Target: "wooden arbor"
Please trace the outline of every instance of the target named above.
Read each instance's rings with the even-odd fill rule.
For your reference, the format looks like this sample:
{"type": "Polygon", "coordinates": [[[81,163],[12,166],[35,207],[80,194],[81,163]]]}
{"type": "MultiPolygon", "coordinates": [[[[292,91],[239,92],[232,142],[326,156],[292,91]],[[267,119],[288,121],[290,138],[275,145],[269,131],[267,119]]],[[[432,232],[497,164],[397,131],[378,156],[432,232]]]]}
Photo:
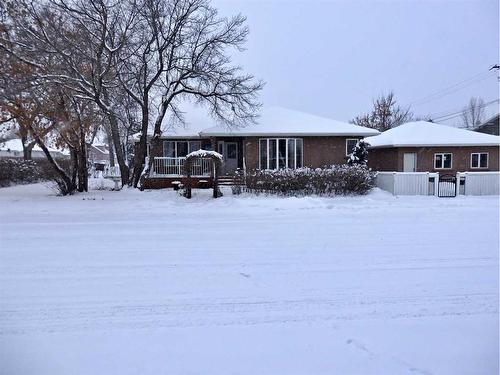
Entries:
{"type": "Polygon", "coordinates": [[[184,164],[185,172],[186,176],[185,191],[185,197],[189,199],[191,198],[192,180],[191,174],[193,165],[198,159],[201,163],[201,159],[209,159],[211,162],[211,166],[212,170],[211,173],[213,180],[213,197],[216,198],[220,197],[222,195],[218,187],[218,178],[221,167],[223,163],[223,156],[215,151],[199,150],[189,153],[186,157],[184,164]]]}

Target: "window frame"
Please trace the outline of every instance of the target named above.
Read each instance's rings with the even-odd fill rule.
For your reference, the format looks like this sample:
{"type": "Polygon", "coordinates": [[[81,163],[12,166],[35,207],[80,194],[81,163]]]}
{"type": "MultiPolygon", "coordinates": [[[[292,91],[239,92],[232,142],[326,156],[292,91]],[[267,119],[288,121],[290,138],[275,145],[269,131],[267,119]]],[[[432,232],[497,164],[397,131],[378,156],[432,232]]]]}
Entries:
{"type": "Polygon", "coordinates": [[[487,152],[475,152],[470,154],[470,168],[473,169],[488,169],[489,167],[489,153],[487,152]],[[476,167],[473,166],[473,155],[478,155],[478,166],[476,167]],[[486,155],[486,166],[484,167],[481,166],[481,155],[486,155]]]}
{"type": "Polygon", "coordinates": [[[434,166],[434,169],[439,170],[449,170],[453,169],[453,153],[447,152],[437,152],[439,153],[434,153],[434,158],[433,162],[434,166]],[[450,155],[450,167],[444,167],[444,155],[450,155]],[[440,155],[442,156],[441,163],[441,167],[436,167],[436,158],[439,154],[440,155]]]}
{"type": "Polygon", "coordinates": [[[270,140],[274,140],[276,143],[276,153],[275,168],[271,170],[288,169],[295,169],[303,167],[303,160],[304,152],[303,139],[295,137],[271,137],[267,138],[258,138],[258,158],[259,162],[258,164],[260,170],[270,170],[269,166],[270,162],[270,140]],[[279,168],[279,148],[280,140],[285,140],[285,163],[285,168],[279,168]],[[292,168],[289,167],[289,140],[294,140],[294,167],[292,168]],[[262,168],[262,161],[261,144],[262,140],[266,142],[266,164],[265,168],[262,168]],[[299,142],[302,148],[300,156],[300,160],[298,160],[297,155],[297,149],[299,142]],[[297,161],[301,162],[299,163],[302,167],[297,167],[297,161]]]}
{"type": "Polygon", "coordinates": [[[359,142],[360,138],[346,138],[345,143],[345,155],[346,157],[350,155],[350,153],[348,153],[348,145],[349,141],[356,141],[356,145],[359,142]]]}
{"type": "MultiPolygon", "coordinates": [[[[201,149],[203,148],[202,140],[192,139],[181,139],[177,140],[173,139],[166,139],[164,140],[163,141],[163,155],[164,157],[177,158],[185,158],[185,156],[178,156],[178,143],[187,143],[187,154],[188,154],[193,151],[190,150],[191,146],[190,144],[195,142],[198,143],[201,149]],[[165,153],[165,144],[168,142],[172,142],[174,145],[174,156],[166,156],[165,153]]],[[[198,150],[193,150],[196,151],[198,150]]]]}

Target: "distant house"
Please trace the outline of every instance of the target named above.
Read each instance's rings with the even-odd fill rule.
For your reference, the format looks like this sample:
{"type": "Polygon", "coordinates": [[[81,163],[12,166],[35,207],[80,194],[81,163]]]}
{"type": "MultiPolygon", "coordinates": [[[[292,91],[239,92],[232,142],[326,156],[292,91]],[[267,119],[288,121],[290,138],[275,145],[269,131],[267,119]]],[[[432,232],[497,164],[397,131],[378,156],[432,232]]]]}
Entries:
{"type": "Polygon", "coordinates": [[[88,159],[91,164],[94,165],[100,164],[106,166],[110,164],[110,156],[109,149],[108,145],[102,144],[88,144],[88,159]]]}
{"type": "Polygon", "coordinates": [[[494,135],[499,136],[500,134],[500,129],[499,120],[500,114],[496,114],[496,115],[490,118],[476,128],[474,131],[482,133],[494,135]]]}
{"type": "Polygon", "coordinates": [[[424,121],[407,123],[386,131],[379,135],[367,138],[366,141],[370,144],[369,155],[369,166],[376,171],[419,172],[432,172],[451,173],[469,171],[499,171],[499,155],[500,137],[424,121]]]}
{"type": "MultiPolygon", "coordinates": [[[[11,139],[11,140],[0,142],[0,158],[24,158],[22,141],[19,139],[11,139]]],[[[51,155],[56,158],[67,158],[69,153],[62,150],[51,147],[47,147],[51,155]]],[[[32,159],[42,159],[46,157],[42,149],[36,144],[31,151],[31,155],[32,159]]]]}
{"type": "MultiPolygon", "coordinates": [[[[153,158],[153,168],[146,182],[146,187],[171,187],[172,183],[183,178],[185,174],[183,166],[185,156],[189,153],[200,149],[217,151],[224,157],[223,174],[231,175],[238,169],[244,170],[298,168],[305,166],[314,168],[328,165],[345,163],[349,154],[359,139],[380,133],[376,130],[317,116],[282,108],[264,108],[256,124],[244,128],[230,129],[223,126],[210,124],[214,122],[207,116],[191,119],[188,112],[187,126],[166,131],[162,135],[159,143],[151,145],[149,156],[153,158]]],[[[194,181],[211,180],[211,170],[208,161],[201,160],[193,168],[194,181]]]]}

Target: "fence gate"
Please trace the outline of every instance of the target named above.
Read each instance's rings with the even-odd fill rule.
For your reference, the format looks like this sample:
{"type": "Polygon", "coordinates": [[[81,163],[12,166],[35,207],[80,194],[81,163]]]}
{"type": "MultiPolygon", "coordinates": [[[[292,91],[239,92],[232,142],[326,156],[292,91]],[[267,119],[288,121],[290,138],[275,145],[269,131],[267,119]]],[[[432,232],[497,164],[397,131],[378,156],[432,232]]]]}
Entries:
{"type": "Polygon", "coordinates": [[[441,197],[456,197],[457,188],[457,179],[455,175],[449,174],[445,174],[447,175],[443,175],[439,176],[438,189],[438,196],[441,197]]]}

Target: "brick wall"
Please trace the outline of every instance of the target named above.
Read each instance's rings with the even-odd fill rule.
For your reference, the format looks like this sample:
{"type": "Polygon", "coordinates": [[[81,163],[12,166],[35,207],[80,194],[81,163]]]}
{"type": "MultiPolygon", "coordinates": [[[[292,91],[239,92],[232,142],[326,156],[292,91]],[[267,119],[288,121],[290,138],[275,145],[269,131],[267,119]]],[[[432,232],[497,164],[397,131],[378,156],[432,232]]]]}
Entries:
{"type": "Polygon", "coordinates": [[[427,147],[385,148],[373,149],[369,151],[369,165],[373,170],[382,171],[403,171],[403,157],[404,153],[417,153],[417,172],[431,172],[452,173],[468,171],[499,171],[499,147],[491,146],[480,146],[456,147],[427,147]],[[434,169],[434,153],[453,153],[452,169],[434,169]],[[473,169],[470,167],[471,159],[471,153],[480,153],[487,152],[489,156],[488,168],[484,169],[473,169]]]}

